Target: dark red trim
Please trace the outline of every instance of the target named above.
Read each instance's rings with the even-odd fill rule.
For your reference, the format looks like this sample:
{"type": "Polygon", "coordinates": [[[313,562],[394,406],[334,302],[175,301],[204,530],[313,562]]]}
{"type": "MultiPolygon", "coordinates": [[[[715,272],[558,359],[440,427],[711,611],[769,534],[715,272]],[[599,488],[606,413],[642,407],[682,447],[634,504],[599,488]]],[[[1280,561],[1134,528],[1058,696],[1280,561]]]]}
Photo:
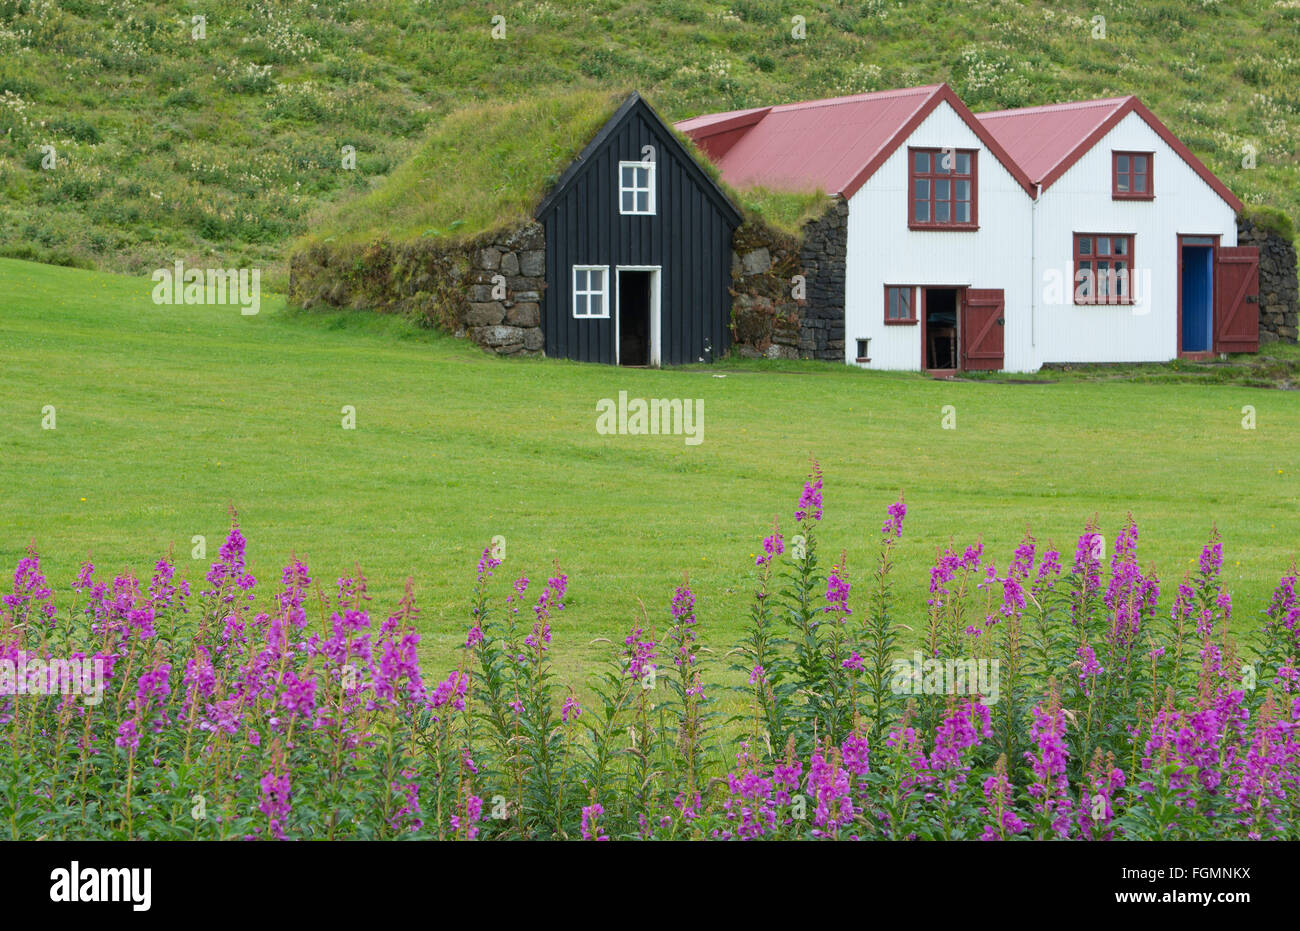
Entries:
{"type": "Polygon", "coordinates": [[[916,325],[918,321],[916,302],[916,286],[904,285],[886,285],[884,287],[884,304],[883,309],[885,325],[901,326],[916,325]],[[910,313],[910,317],[901,319],[890,319],[889,314],[889,293],[890,289],[904,289],[910,291],[908,308],[910,313]]]}
{"type": "Polygon", "coordinates": [[[934,167],[936,159],[946,150],[942,148],[924,147],[907,147],[908,173],[908,227],[913,230],[950,230],[969,231],[978,230],[978,149],[952,149],[954,154],[967,154],[970,158],[970,174],[957,174],[955,164],[952,171],[945,173],[937,172],[934,167]],[[935,207],[940,202],[935,199],[934,184],[938,181],[947,181],[952,185],[949,196],[946,200],[950,209],[950,216],[955,218],[957,204],[955,182],[967,180],[970,184],[970,220],[963,222],[952,220],[941,222],[934,220],[935,207]],[[916,180],[928,181],[930,221],[917,220],[915,208],[917,201],[914,192],[916,180]],[[918,174],[915,169],[915,154],[924,153],[929,157],[930,171],[918,174]]]}
{"type": "Polygon", "coordinates": [[[1046,190],[1118,124],[1128,113],[1136,113],[1236,212],[1240,213],[1243,208],[1242,202],[1144,105],[1135,96],[1129,96],[1078,145],[1046,174],[1040,182],[1041,190],[1046,190]]]}
{"type": "Polygon", "coordinates": [[[1072,296],[1072,303],[1077,306],[1128,306],[1135,303],[1133,293],[1136,276],[1136,268],[1134,260],[1135,234],[1127,233],[1094,233],[1077,231],[1072,233],[1072,248],[1074,276],[1071,280],[1072,296]],[[1088,237],[1095,241],[1097,238],[1128,239],[1128,253],[1122,256],[1113,252],[1098,254],[1095,249],[1089,254],[1089,261],[1094,263],[1091,296],[1091,300],[1080,300],[1078,294],[1078,281],[1077,276],[1080,271],[1081,254],[1079,250],[1079,237],[1088,237]],[[1119,300],[1111,299],[1099,300],[1095,263],[1100,260],[1107,260],[1113,263],[1117,258],[1126,262],[1128,273],[1126,297],[1119,300]]]}
{"type": "Polygon", "coordinates": [[[1112,154],[1112,198],[1118,200],[1153,200],[1155,195],[1153,180],[1154,152],[1146,152],[1114,150],[1112,154]],[[1119,177],[1120,171],[1118,162],[1120,157],[1128,157],[1129,165],[1127,173],[1129,177],[1129,191],[1121,191],[1119,187],[1119,177]],[[1134,159],[1139,157],[1146,158],[1146,171],[1139,173],[1134,170],[1134,159]],[[1144,186],[1141,192],[1134,191],[1134,182],[1140,175],[1144,180],[1144,186]]]}
{"type": "Polygon", "coordinates": [[[982,124],[947,84],[936,85],[934,91],[899,129],[891,139],[880,149],[854,178],[840,193],[845,199],[849,199],[908,138],[927,116],[942,102],[948,103],[983,144],[1031,197],[1035,197],[1034,186],[1022,168],[1015,162],[987,128],[982,124]]]}

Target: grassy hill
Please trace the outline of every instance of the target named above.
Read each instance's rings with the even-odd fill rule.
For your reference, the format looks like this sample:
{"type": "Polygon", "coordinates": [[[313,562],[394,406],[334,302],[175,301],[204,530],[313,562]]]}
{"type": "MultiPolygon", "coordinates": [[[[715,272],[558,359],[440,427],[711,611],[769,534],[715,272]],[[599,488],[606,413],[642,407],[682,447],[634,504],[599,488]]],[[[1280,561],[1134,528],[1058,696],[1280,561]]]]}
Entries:
{"type": "Polygon", "coordinates": [[[547,572],[556,558],[570,577],[569,609],[556,627],[556,656],[570,672],[607,654],[595,638],[621,638],[642,600],[661,629],[672,588],[687,571],[698,594],[703,637],[715,650],[732,646],[744,621],[756,546],[778,515],[787,531],[810,453],[820,457],[826,473],[825,554],[847,553],[850,578],[865,586],[885,508],[904,488],[909,512],[897,562],[900,620],[919,628],[936,547],[981,539],[1003,568],[1028,525],[1041,540],[1069,548],[1092,514],[1111,540],[1130,510],[1141,524],[1143,561],[1157,568],[1166,604],[1215,522],[1225,536],[1225,576],[1245,632],[1297,551],[1300,409],[1295,392],[1194,382],[1081,381],[1063,372],[1054,383],[950,382],[812,363],[736,363],[661,371],[489,357],[466,343],[370,313],[291,315],[274,296],[251,318],[230,307],[154,305],[149,280],[0,259],[0,342],[7,350],[0,371],[0,571],[11,572],[29,540],[38,545],[49,578],[63,594],[88,553],[102,570],[145,569],[172,547],[190,581],[199,582],[228,526],[227,507],[238,507],[254,576],[273,579],[295,551],[326,587],[361,563],[379,611],[393,608],[407,576],[413,576],[430,659],[444,665],[463,636],[478,550],[498,533],[507,539],[504,579],[547,572]],[[597,400],[628,395],[704,399],[704,442],[690,447],[679,437],[601,435],[595,429],[597,400]],[[193,535],[207,537],[207,559],[190,559],[193,535]],[[1257,430],[1242,429],[1242,406],[1256,407],[1257,430]],[[342,429],[342,406],[356,408],[356,430],[342,429]],[[941,429],[946,405],[956,408],[957,430],[941,429]],[[41,429],[45,406],[56,408],[56,430],[41,429]]]}
{"type": "MultiPolygon", "coordinates": [[[[0,0],[0,254],[139,272],[175,260],[282,267],[287,244],[329,214],[329,206],[364,194],[410,155],[442,117],[465,106],[498,107],[556,90],[639,89],[670,119],[716,110],[947,80],[976,110],[1136,92],[1246,201],[1300,213],[1296,134],[1300,97],[1294,78],[1300,58],[1300,4],[1275,0],[865,0],[857,3],[751,0],[711,3],[704,0],[468,3],[425,0],[212,0],[203,4],[204,38],[195,38],[192,4],[117,0],[0,0]],[[492,38],[492,16],[504,16],[505,38],[492,38]],[[343,146],[355,148],[356,170],[343,168],[343,146]],[[806,39],[791,37],[795,15],[805,19],[806,39]],[[44,145],[54,146],[55,168],[43,170],[44,145]],[[1247,145],[1256,151],[1256,168],[1242,167],[1247,145]]],[[[455,176],[427,179],[430,189],[463,183],[455,176]]]]}

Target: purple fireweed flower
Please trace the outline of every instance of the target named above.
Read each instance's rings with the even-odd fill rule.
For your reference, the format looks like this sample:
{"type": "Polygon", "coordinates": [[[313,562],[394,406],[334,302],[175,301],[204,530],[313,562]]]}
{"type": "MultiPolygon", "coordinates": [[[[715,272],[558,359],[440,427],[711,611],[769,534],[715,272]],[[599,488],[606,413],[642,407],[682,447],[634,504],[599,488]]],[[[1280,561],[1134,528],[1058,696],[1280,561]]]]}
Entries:
{"type": "Polygon", "coordinates": [[[304,606],[306,595],[312,582],[307,566],[295,558],[282,572],[282,591],[276,596],[279,606],[286,619],[296,628],[300,630],[307,625],[307,617],[304,606]]]}
{"type": "Polygon", "coordinates": [[[428,708],[435,709],[447,706],[457,711],[463,711],[465,707],[465,697],[470,681],[470,674],[457,670],[451,673],[447,679],[437,685],[428,700],[428,708]]]}
{"type": "Polygon", "coordinates": [[[1216,527],[1214,527],[1209,540],[1202,551],[1199,564],[1201,574],[1208,581],[1217,579],[1222,568],[1223,560],[1223,549],[1220,535],[1216,527]]]}
{"type": "Polygon", "coordinates": [[[1005,758],[1000,758],[995,773],[984,780],[983,793],[987,804],[979,810],[994,822],[986,826],[980,839],[987,841],[1004,839],[1008,836],[1022,833],[1029,825],[1015,812],[1012,802],[1013,789],[1007,776],[1005,765],[1005,758]]]}
{"type": "Polygon", "coordinates": [[[1125,785],[1125,773],[1113,764],[1113,759],[1103,764],[1099,756],[1090,767],[1080,801],[1077,817],[1081,837],[1088,840],[1098,839],[1111,840],[1115,833],[1108,828],[1114,816],[1113,801],[1116,795],[1125,785]],[[1102,800],[1102,813],[1099,818],[1093,819],[1093,811],[1097,798],[1102,800]]]}
{"type": "Polygon", "coordinates": [[[805,485],[794,514],[796,522],[802,523],[811,516],[812,522],[820,521],[823,513],[823,500],[822,496],[823,476],[818,462],[814,459],[812,463],[812,470],[809,478],[805,485]]]}
{"type": "Polygon", "coordinates": [[[375,696],[379,700],[395,703],[400,697],[413,706],[423,704],[426,698],[418,657],[419,634],[408,628],[399,639],[391,635],[380,644],[381,655],[378,668],[372,671],[375,696]]]}
{"type": "Polygon", "coordinates": [[[245,554],[246,542],[237,523],[233,523],[229,534],[220,548],[218,561],[213,563],[204,578],[211,587],[201,593],[203,597],[217,597],[222,605],[230,605],[236,600],[241,592],[247,592],[246,599],[250,604],[253,598],[252,590],[256,584],[256,579],[245,571],[245,554]]]}
{"type": "Polygon", "coordinates": [[[673,663],[683,670],[693,667],[696,661],[695,650],[697,635],[693,628],[697,621],[695,613],[695,596],[688,586],[683,585],[676,588],[673,596],[671,610],[673,622],[668,632],[668,641],[673,645],[673,663]]]}
{"type": "Polygon", "coordinates": [[[755,685],[766,682],[766,671],[762,665],[755,665],[751,671],[748,680],[750,685],[755,685]]]}
{"type": "Polygon", "coordinates": [[[175,566],[166,559],[160,559],[155,565],[155,571],[150,588],[150,605],[155,612],[168,609],[174,609],[180,612],[185,612],[185,600],[190,594],[189,583],[183,580],[178,583],[175,580],[175,566]]]}
{"type": "Polygon", "coordinates": [[[1072,802],[1066,770],[1069,754],[1065,738],[1066,718],[1055,690],[1047,699],[1033,708],[1030,735],[1036,750],[1024,752],[1025,759],[1030,762],[1034,778],[1027,791],[1034,800],[1033,808],[1059,837],[1066,838],[1070,830],[1072,802]]]}
{"type": "Polygon", "coordinates": [[[584,840],[595,841],[606,841],[610,838],[603,834],[603,829],[598,823],[598,818],[604,814],[603,806],[598,803],[592,803],[591,805],[585,806],[581,809],[581,832],[584,840]]]}
{"type": "Polygon", "coordinates": [[[841,663],[841,667],[854,671],[861,672],[865,668],[863,659],[856,651],[852,651],[850,656],[841,663]]]}
{"type": "Polygon", "coordinates": [[[647,635],[640,626],[635,626],[625,639],[625,648],[623,655],[627,665],[629,678],[639,680],[651,669],[655,667],[654,661],[657,657],[656,643],[651,635],[647,635]]]}
{"type": "Polygon", "coordinates": [[[773,780],[762,775],[757,768],[746,743],[742,743],[736,758],[737,768],[727,774],[728,796],[722,801],[722,810],[728,822],[727,828],[715,830],[714,836],[723,839],[753,840],[776,828],[776,803],[773,797],[773,780]]]}
{"type": "Polygon", "coordinates": [[[855,732],[848,735],[843,742],[840,749],[841,761],[845,769],[852,777],[859,778],[867,775],[869,771],[870,754],[867,736],[855,732]]]}
{"type": "Polygon", "coordinates": [[[1026,607],[1026,597],[1021,583],[1021,579],[1013,568],[1007,577],[1002,579],[1003,597],[1001,612],[1002,617],[1009,619],[1020,615],[1026,607]]]}
{"type": "Polygon", "coordinates": [[[976,747],[982,739],[992,735],[989,709],[978,701],[969,701],[956,708],[942,720],[935,730],[935,746],[929,757],[928,770],[936,775],[946,774],[945,787],[950,792],[965,782],[970,765],[965,758],[966,751],[976,747]]]}
{"type": "Polygon", "coordinates": [[[702,804],[702,799],[699,792],[695,792],[689,799],[685,793],[679,793],[674,799],[672,805],[680,812],[683,823],[689,824],[699,817],[699,810],[702,804]]]}
{"type": "Polygon", "coordinates": [[[575,720],[582,714],[582,710],[575,696],[571,693],[564,700],[561,710],[561,718],[564,723],[568,723],[575,720]]]}
{"type": "Polygon", "coordinates": [[[845,577],[845,554],[842,553],[840,562],[832,568],[827,581],[826,605],[822,611],[840,615],[841,620],[845,617],[851,616],[852,612],[848,605],[849,596],[851,591],[851,585],[845,577]]]}
{"type": "Polygon", "coordinates": [[[779,530],[774,526],[772,534],[764,538],[762,545],[763,553],[756,558],[756,566],[760,567],[768,565],[777,556],[783,554],[785,550],[783,538],[779,530]]]}
{"type": "Polygon", "coordinates": [[[453,814],[450,818],[450,825],[454,831],[460,832],[462,826],[466,828],[465,837],[469,840],[475,840],[480,832],[477,823],[482,819],[483,799],[475,795],[471,794],[467,796],[463,813],[453,814]]]}
{"type": "Polygon", "coordinates": [[[494,554],[495,550],[494,546],[490,545],[483,549],[477,567],[477,581],[481,583],[487,578],[491,577],[495,569],[499,568],[502,563],[494,554]]]}
{"type": "Polygon", "coordinates": [[[902,494],[896,503],[890,505],[887,510],[888,516],[881,529],[882,537],[895,540],[901,537],[903,530],[903,523],[906,513],[906,506],[902,494]]]}
{"type": "Polygon", "coordinates": [[[403,768],[400,773],[401,779],[390,782],[390,788],[401,801],[398,809],[389,820],[390,826],[399,831],[416,832],[424,825],[420,817],[421,809],[419,799],[420,784],[416,781],[417,770],[410,768],[403,768]]]}
{"type": "Polygon", "coordinates": [[[277,760],[274,768],[266,771],[260,780],[261,797],[258,810],[268,817],[270,831],[275,838],[281,840],[285,840],[284,824],[291,810],[291,786],[289,772],[282,770],[283,760],[277,760]]]}
{"type": "Polygon", "coordinates": [[[140,743],[140,737],[136,718],[126,718],[119,726],[115,742],[118,747],[125,749],[132,753],[138,750],[140,743]]]}
{"type": "Polygon", "coordinates": [[[1092,646],[1088,644],[1081,644],[1076,651],[1076,655],[1081,663],[1078,675],[1079,682],[1084,695],[1088,696],[1092,695],[1092,687],[1095,677],[1105,671],[1097,659],[1096,654],[1092,646]]]}
{"type": "Polygon", "coordinates": [[[840,830],[853,822],[855,811],[849,772],[841,766],[837,749],[819,747],[814,750],[810,763],[809,774],[809,788],[815,803],[813,836],[837,838],[840,830]]]}
{"type": "Polygon", "coordinates": [[[1054,585],[1062,570],[1059,552],[1053,548],[1045,552],[1036,577],[1035,592],[1050,590],[1054,585]]]}
{"type": "Polygon", "coordinates": [[[484,641],[484,633],[481,625],[475,624],[469,630],[465,644],[466,648],[473,648],[481,645],[484,641]]]}
{"type": "Polygon", "coordinates": [[[1036,550],[1036,542],[1034,537],[1027,531],[1020,544],[1014,552],[1008,571],[1008,578],[1021,582],[1026,581],[1033,569],[1036,550]]]}
{"type": "Polygon", "coordinates": [[[1084,532],[1078,539],[1075,554],[1073,572],[1081,577],[1083,590],[1086,595],[1100,590],[1100,579],[1102,539],[1090,522],[1084,532]]]}
{"type": "Polygon", "coordinates": [[[48,587],[40,566],[40,559],[34,547],[30,544],[15,568],[13,592],[0,598],[0,603],[10,610],[16,623],[24,623],[30,619],[49,627],[54,625],[56,614],[53,590],[48,587]]]}
{"type": "Polygon", "coordinates": [[[310,718],[314,715],[316,707],[315,694],[318,682],[313,678],[299,679],[293,670],[287,670],[281,682],[281,691],[280,704],[293,716],[310,718]]]}
{"type": "Polygon", "coordinates": [[[191,719],[192,710],[196,702],[211,698],[216,688],[216,674],[208,649],[201,645],[195,647],[195,656],[187,661],[183,679],[184,695],[182,720],[188,723],[191,719]]]}

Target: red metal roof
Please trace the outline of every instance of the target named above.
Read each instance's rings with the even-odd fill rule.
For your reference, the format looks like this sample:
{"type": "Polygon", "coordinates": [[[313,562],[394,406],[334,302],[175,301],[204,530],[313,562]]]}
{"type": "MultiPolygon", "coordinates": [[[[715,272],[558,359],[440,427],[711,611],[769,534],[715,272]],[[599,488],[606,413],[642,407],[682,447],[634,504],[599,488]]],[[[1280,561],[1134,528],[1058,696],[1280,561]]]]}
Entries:
{"type": "Polygon", "coordinates": [[[1035,197],[1035,185],[1045,190],[1129,113],[1136,113],[1237,212],[1243,203],[1134,96],[973,114],[945,83],[920,87],[704,115],[676,123],[720,169],[723,179],[735,188],[766,187],[780,190],[821,191],[851,197],[939,103],[947,101],[1030,195],[1035,197]]]}
{"type": "Polygon", "coordinates": [[[700,116],[674,124],[695,141],[720,170],[725,181],[736,188],[765,187],[780,190],[821,191],[851,197],[938,104],[947,101],[1026,189],[1033,192],[1027,177],[947,85],[941,84],[700,116]]]}
{"type": "Polygon", "coordinates": [[[1189,149],[1134,96],[990,112],[976,115],[979,122],[985,125],[1034,182],[1046,190],[1129,113],[1136,113],[1195,171],[1236,211],[1242,210],[1242,203],[1189,149]]]}

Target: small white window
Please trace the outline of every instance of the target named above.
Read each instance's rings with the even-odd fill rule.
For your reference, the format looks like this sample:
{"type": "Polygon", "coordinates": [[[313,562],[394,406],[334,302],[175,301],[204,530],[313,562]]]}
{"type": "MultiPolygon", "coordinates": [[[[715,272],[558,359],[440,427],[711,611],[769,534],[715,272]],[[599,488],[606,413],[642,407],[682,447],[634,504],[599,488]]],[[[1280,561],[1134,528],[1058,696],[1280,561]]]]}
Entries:
{"type": "Polygon", "coordinates": [[[624,161],[619,163],[620,214],[630,214],[655,215],[655,191],[654,187],[655,163],[624,161]]]}
{"type": "Polygon", "coordinates": [[[577,318],[609,318],[608,297],[608,266],[573,266],[573,315],[577,318]]]}

